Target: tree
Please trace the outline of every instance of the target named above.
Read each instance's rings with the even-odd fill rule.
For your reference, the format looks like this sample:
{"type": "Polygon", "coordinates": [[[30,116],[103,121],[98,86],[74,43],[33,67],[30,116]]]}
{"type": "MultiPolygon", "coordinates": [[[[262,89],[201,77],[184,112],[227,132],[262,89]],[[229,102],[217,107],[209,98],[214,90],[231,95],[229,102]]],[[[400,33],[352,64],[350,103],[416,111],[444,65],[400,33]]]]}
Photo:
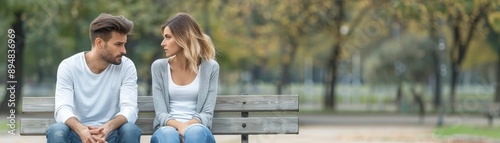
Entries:
{"type": "Polygon", "coordinates": [[[486,20],[485,24],[486,30],[487,28],[489,32],[487,35],[487,40],[490,45],[492,45],[492,47],[495,51],[497,56],[496,66],[497,64],[496,71],[496,77],[494,98],[494,102],[496,103],[500,103],[500,51],[500,12],[497,11],[500,7],[500,3],[498,3],[498,1],[492,4],[489,11],[487,11],[486,16],[482,17],[486,20]]]}
{"type": "MultiPolygon", "coordinates": [[[[23,81],[23,53],[25,45],[25,33],[23,28],[24,24],[23,20],[21,19],[22,13],[23,15],[22,9],[19,9],[14,12],[15,19],[11,26],[12,30],[9,30],[10,35],[14,35],[8,37],[14,41],[9,40],[9,45],[8,60],[7,64],[9,68],[7,70],[8,80],[7,78],[6,90],[7,88],[3,101],[0,105],[1,111],[0,109],[0,114],[6,114],[13,113],[9,109],[15,108],[19,105],[22,93],[23,81]],[[12,52],[9,50],[13,50],[12,52]]],[[[19,114],[16,111],[15,114],[19,114]]]]}
{"type": "MultiPolygon", "coordinates": [[[[77,52],[90,50],[90,41],[88,38],[88,26],[93,19],[102,12],[110,13],[114,15],[123,15],[135,22],[135,30],[129,41],[127,48],[129,57],[138,63],[144,62],[133,58],[138,57],[144,57],[141,55],[151,55],[155,53],[160,53],[147,49],[154,46],[143,46],[140,53],[136,52],[134,45],[138,45],[136,39],[156,39],[151,37],[160,37],[157,29],[152,27],[158,27],[167,16],[158,14],[165,2],[158,2],[157,5],[153,4],[154,0],[110,2],[101,0],[85,2],[80,0],[69,1],[65,0],[44,1],[24,0],[18,1],[0,1],[0,14],[5,20],[0,22],[1,25],[9,25],[16,33],[16,52],[14,65],[16,69],[15,75],[16,79],[16,103],[17,105],[24,95],[21,93],[23,85],[30,84],[35,84],[39,85],[43,84],[54,85],[57,68],[58,64],[65,58],[77,52]],[[127,5],[134,5],[129,8],[123,8],[127,5]]],[[[6,109],[7,103],[9,96],[9,91],[7,91],[1,105],[1,109],[6,109]]],[[[149,67],[151,64],[137,64],[140,70],[149,68],[140,68],[145,66],[149,67]]],[[[140,75],[139,80],[148,79],[140,75]]],[[[159,46],[158,42],[149,42],[159,46]]],[[[155,59],[150,58],[150,63],[155,59]]],[[[162,11],[168,11],[167,8],[162,11]]]]}
{"type": "Polygon", "coordinates": [[[455,90],[460,72],[460,66],[463,62],[467,51],[474,33],[481,19],[486,16],[486,12],[490,3],[489,1],[479,1],[469,2],[471,1],[463,2],[449,1],[446,3],[448,16],[453,35],[452,40],[453,40],[452,44],[450,48],[451,74],[450,90],[450,104],[451,112],[454,113],[456,104],[456,90],[455,90]]]}
{"type": "Polygon", "coordinates": [[[433,90],[434,94],[433,101],[433,106],[435,110],[439,109],[442,102],[442,77],[441,73],[442,53],[443,48],[439,49],[440,41],[443,42],[442,38],[443,32],[441,26],[442,24],[441,13],[445,13],[444,10],[444,5],[442,2],[432,1],[426,1],[416,2],[406,1],[398,3],[397,10],[402,13],[400,18],[406,18],[405,21],[408,22],[413,22],[422,27],[428,29],[425,33],[427,33],[430,38],[432,42],[429,52],[431,56],[430,58],[432,59],[430,63],[432,63],[433,74],[432,78],[435,84],[433,90]]]}
{"type": "Polygon", "coordinates": [[[435,83],[433,103],[434,110],[438,110],[442,105],[442,82],[441,67],[442,61],[441,50],[445,50],[441,48],[440,47],[440,41],[442,33],[440,26],[441,20],[438,14],[438,13],[442,8],[443,5],[439,3],[427,2],[424,7],[428,17],[428,22],[429,32],[428,32],[432,42],[431,49],[431,51],[430,49],[433,66],[433,70],[435,83]]]}
{"type": "Polygon", "coordinates": [[[420,36],[416,33],[412,33],[407,31],[403,31],[401,36],[383,42],[382,46],[369,56],[366,64],[371,66],[371,70],[367,72],[371,81],[385,81],[388,83],[398,83],[398,92],[402,92],[404,83],[409,84],[410,92],[413,98],[413,102],[419,107],[419,113],[421,118],[421,122],[423,122],[423,118],[425,114],[425,103],[423,90],[417,87],[426,87],[424,85],[428,82],[427,80],[433,73],[432,67],[429,63],[433,60],[430,53],[433,51],[432,43],[432,39],[428,38],[424,36],[420,36]]]}
{"type": "MultiPolygon", "coordinates": [[[[237,56],[239,61],[248,67],[253,67],[253,72],[257,72],[261,67],[265,67],[266,61],[276,61],[280,68],[279,77],[276,83],[277,94],[283,94],[283,88],[290,82],[290,73],[298,50],[304,37],[310,31],[309,26],[311,24],[309,19],[311,15],[316,14],[314,10],[314,2],[296,0],[288,1],[271,1],[258,0],[254,1],[244,1],[233,3],[227,2],[224,11],[227,11],[221,16],[228,16],[223,19],[231,19],[235,29],[229,29],[236,37],[243,34],[238,34],[238,32],[242,32],[246,35],[237,40],[244,44],[245,49],[239,49],[239,51],[244,51],[256,58],[247,57],[243,54],[237,56]]],[[[230,49],[223,49],[229,51],[230,49]]],[[[258,73],[252,75],[259,75],[258,73]]]]}
{"type": "Polygon", "coordinates": [[[366,7],[362,7],[358,15],[349,18],[353,19],[349,22],[349,26],[346,26],[346,12],[345,8],[346,2],[343,0],[337,0],[332,3],[329,1],[325,1],[322,3],[320,3],[319,10],[320,20],[318,24],[321,30],[325,30],[332,34],[335,42],[332,46],[326,64],[327,69],[326,90],[324,98],[324,109],[329,110],[336,111],[336,89],[335,91],[338,72],[338,62],[341,58],[342,49],[345,43],[353,32],[359,25],[365,14],[369,12],[371,9],[377,5],[384,3],[385,1],[382,2],[372,3],[369,0],[365,6],[366,7]],[[349,30],[344,33],[340,30],[347,27],[354,30],[349,30]]]}
{"type": "Polygon", "coordinates": [[[277,7],[271,19],[269,19],[278,29],[278,33],[281,42],[280,46],[281,56],[280,60],[281,62],[281,66],[280,79],[277,85],[277,94],[282,94],[282,88],[289,83],[290,73],[292,64],[293,66],[293,61],[295,61],[296,54],[301,43],[303,35],[308,35],[309,29],[305,27],[309,27],[309,26],[314,23],[310,23],[309,18],[315,14],[314,10],[315,6],[313,2],[307,1],[294,0],[290,1],[282,1],[276,5],[277,7]],[[281,17],[278,15],[282,15],[281,17]]]}

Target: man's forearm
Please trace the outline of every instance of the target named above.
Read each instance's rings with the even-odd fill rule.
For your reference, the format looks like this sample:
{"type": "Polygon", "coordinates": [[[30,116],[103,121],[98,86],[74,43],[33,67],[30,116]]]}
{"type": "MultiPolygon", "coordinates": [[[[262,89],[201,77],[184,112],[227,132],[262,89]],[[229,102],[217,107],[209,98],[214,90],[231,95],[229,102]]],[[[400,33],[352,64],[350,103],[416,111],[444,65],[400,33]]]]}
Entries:
{"type": "Polygon", "coordinates": [[[71,129],[77,133],[79,133],[80,130],[87,128],[87,127],[82,124],[76,117],[72,117],[68,118],[65,122],[65,124],[69,126],[71,129]]]}
{"type": "Polygon", "coordinates": [[[121,115],[117,115],[116,117],[109,121],[104,124],[103,127],[107,128],[110,131],[114,130],[121,126],[122,125],[127,122],[127,118],[125,116],[121,115]]]}
{"type": "Polygon", "coordinates": [[[92,137],[90,132],[89,127],[88,127],[84,125],[75,117],[69,117],[65,122],[71,129],[79,135],[81,140],[82,140],[82,143],[94,143],[95,141],[92,137]]]}

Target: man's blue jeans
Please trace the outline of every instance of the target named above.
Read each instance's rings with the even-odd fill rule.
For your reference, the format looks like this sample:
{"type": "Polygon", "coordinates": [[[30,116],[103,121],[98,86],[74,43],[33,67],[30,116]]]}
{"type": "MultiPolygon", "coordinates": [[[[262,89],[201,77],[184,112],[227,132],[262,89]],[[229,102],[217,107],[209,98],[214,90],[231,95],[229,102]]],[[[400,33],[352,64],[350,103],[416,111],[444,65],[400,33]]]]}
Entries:
{"type": "MultiPolygon", "coordinates": [[[[56,123],[51,125],[48,129],[46,134],[47,142],[48,143],[81,143],[81,140],[79,136],[76,132],[72,131],[70,127],[63,123],[56,123]]],[[[107,136],[106,141],[109,143],[139,143],[141,134],[140,128],[136,125],[132,123],[125,123],[117,129],[110,132],[107,136]]]]}
{"type": "MultiPolygon", "coordinates": [[[[213,135],[210,130],[206,127],[200,124],[195,124],[188,126],[184,134],[184,143],[215,143],[215,139],[213,135]]],[[[179,143],[181,142],[181,138],[178,132],[174,127],[168,126],[163,126],[156,130],[153,134],[151,138],[151,143],[179,143]]]]}

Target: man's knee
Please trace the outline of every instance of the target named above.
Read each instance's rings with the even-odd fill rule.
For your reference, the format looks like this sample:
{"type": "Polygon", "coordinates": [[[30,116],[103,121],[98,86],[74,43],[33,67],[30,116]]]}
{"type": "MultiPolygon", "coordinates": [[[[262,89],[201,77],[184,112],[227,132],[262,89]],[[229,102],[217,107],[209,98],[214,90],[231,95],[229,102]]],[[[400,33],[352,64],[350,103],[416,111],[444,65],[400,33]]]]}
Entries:
{"type": "Polygon", "coordinates": [[[49,126],[49,127],[46,132],[47,138],[63,138],[68,137],[71,130],[66,124],[62,123],[56,123],[49,126]]]}
{"type": "Polygon", "coordinates": [[[140,142],[140,138],[141,134],[140,128],[136,125],[132,123],[124,123],[118,130],[118,142],[140,142]]]}
{"type": "Polygon", "coordinates": [[[126,123],[122,125],[119,130],[120,134],[135,135],[141,136],[139,135],[141,135],[141,131],[139,127],[136,125],[132,123],[126,123]]]}
{"type": "Polygon", "coordinates": [[[71,130],[66,124],[62,123],[55,123],[50,126],[49,127],[47,130],[47,134],[50,134],[60,132],[68,132],[68,134],[71,130]]]}

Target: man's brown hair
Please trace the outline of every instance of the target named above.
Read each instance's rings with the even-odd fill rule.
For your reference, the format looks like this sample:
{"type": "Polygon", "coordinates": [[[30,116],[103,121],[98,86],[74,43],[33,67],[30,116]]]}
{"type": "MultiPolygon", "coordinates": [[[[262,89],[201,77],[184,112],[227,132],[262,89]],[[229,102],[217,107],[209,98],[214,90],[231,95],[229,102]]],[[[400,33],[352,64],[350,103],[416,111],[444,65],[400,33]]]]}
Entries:
{"type": "Polygon", "coordinates": [[[111,37],[111,32],[113,31],[117,32],[121,34],[129,34],[132,30],[134,26],[133,22],[127,19],[123,16],[114,16],[110,14],[105,13],[101,13],[96,19],[94,19],[90,25],[90,31],[89,29],[91,44],[94,45],[96,37],[102,38],[106,43],[111,37]]]}

